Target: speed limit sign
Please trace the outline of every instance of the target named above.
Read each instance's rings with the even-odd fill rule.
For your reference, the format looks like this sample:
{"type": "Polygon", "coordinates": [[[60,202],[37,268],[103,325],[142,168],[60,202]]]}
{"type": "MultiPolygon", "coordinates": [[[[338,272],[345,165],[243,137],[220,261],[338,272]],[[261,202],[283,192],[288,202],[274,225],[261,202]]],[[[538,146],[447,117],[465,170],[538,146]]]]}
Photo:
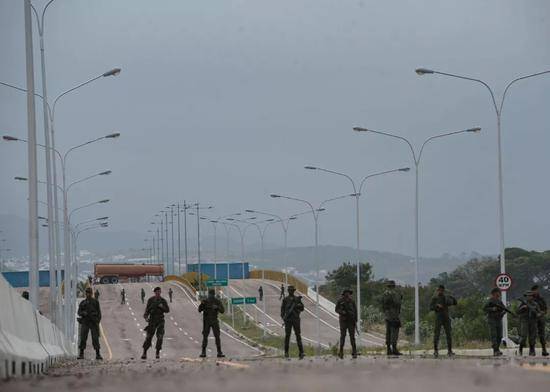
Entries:
{"type": "Polygon", "coordinates": [[[509,290],[512,284],[512,278],[509,274],[504,273],[498,274],[495,279],[495,283],[496,287],[503,291],[505,291],[509,290]]]}

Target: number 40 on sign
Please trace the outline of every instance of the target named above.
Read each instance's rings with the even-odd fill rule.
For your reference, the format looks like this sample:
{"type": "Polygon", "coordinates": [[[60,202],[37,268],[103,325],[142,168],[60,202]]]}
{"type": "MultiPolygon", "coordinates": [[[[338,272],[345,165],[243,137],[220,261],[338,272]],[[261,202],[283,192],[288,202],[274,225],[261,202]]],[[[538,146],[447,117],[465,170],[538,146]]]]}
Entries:
{"type": "Polygon", "coordinates": [[[512,282],[512,278],[510,275],[505,273],[500,273],[495,279],[495,284],[500,290],[505,291],[509,290],[511,288],[512,282]]]}

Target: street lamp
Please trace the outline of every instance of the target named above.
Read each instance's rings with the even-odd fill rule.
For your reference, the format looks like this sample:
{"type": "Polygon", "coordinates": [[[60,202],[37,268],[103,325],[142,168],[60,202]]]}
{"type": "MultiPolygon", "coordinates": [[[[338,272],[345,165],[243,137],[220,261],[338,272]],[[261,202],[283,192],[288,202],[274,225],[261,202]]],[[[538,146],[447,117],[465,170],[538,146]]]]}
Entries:
{"type": "Polygon", "coordinates": [[[352,177],[346,174],[332,170],[314,166],[305,166],[305,170],[314,170],[347,178],[353,186],[353,194],[349,196],[355,197],[356,227],[356,253],[357,261],[356,259],[357,290],[356,297],[358,312],[357,331],[361,331],[362,326],[361,311],[361,271],[360,267],[361,263],[360,250],[360,215],[359,211],[360,203],[360,197],[362,192],[362,188],[366,180],[370,178],[392,173],[407,172],[411,169],[406,167],[380,172],[365,176],[361,181],[358,188],[352,177]]]}
{"type": "MultiPolygon", "coordinates": [[[[500,273],[506,273],[505,254],[504,214],[503,189],[502,143],[501,132],[501,120],[503,107],[507,93],[511,86],[517,82],[547,74],[550,74],[550,70],[530,74],[518,77],[509,82],[505,88],[500,101],[498,105],[493,90],[489,84],[480,79],[423,68],[419,68],[415,70],[418,75],[429,75],[434,74],[469,81],[483,85],[489,92],[496,116],[497,122],[497,169],[498,191],[498,212],[499,234],[500,273]]],[[[506,343],[508,339],[508,318],[506,313],[503,319],[503,339],[506,343]]],[[[502,299],[505,304],[507,303],[507,292],[503,290],[502,299]]]]}
{"type": "Polygon", "coordinates": [[[417,152],[410,141],[404,137],[389,133],[358,127],[354,127],[353,130],[357,132],[368,132],[382,135],[400,140],[406,143],[410,150],[415,167],[415,270],[414,274],[415,286],[415,345],[420,345],[420,329],[419,300],[419,279],[418,275],[419,267],[419,170],[422,154],[426,145],[436,139],[464,133],[479,133],[482,129],[478,127],[463,130],[444,133],[433,136],[426,139],[421,146],[420,150],[417,152]]]}

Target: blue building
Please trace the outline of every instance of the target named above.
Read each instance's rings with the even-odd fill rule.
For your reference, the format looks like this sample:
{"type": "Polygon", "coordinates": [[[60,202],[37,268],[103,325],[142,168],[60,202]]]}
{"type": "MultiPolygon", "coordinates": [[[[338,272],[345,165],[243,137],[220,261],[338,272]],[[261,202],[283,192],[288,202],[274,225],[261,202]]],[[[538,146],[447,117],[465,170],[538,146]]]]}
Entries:
{"type": "MultiPolygon", "coordinates": [[[[2,274],[11,286],[15,288],[25,287],[29,287],[29,271],[16,271],[14,272],[2,272],[2,274]]],[[[49,287],[49,270],[43,270],[39,272],[39,287],[49,287]]],[[[62,281],[64,278],[64,270],[61,270],[61,275],[62,281]]]]}
{"type": "MultiPolygon", "coordinates": [[[[244,278],[249,279],[249,262],[228,261],[214,263],[210,262],[201,262],[200,267],[201,273],[207,275],[213,279],[243,279],[243,265],[244,267],[244,278]],[[229,277],[228,274],[228,267],[229,269],[229,277]]],[[[198,263],[193,264],[188,264],[188,272],[198,272],[198,263]]]]}

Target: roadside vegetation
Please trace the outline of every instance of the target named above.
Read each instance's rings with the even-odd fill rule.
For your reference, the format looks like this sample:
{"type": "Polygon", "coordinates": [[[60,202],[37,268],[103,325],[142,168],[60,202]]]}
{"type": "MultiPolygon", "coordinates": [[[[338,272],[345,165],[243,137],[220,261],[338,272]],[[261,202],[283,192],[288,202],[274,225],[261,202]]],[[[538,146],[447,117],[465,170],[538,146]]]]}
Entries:
{"type": "MultiPolygon", "coordinates": [[[[429,347],[433,336],[434,315],[429,310],[429,302],[439,284],[443,284],[450,293],[458,299],[458,306],[450,308],[453,321],[453,337],[455,345],[465,348],[489,347],[489,332],[482,308],[490,290],[494,285],[494,279],[500,270],[498,259],[489,258],[474,259],[448,273],[442,273],[428,283],[420,286],[420,331],[423,344],[429,347]]],[[[513,277],[513,284],[508,296],[513,311],[517,308],[517,299],[534,284],[540,285],[542,295],[550,301],[550,251],[541,252],[529,251],[518,248],[506,249],[507,271],[513,277]]],[[[361,313],[367,329],[380,332],[384,332],[384,317],[380,304],[380,298],[385,289],[385,280],[374,280],[370,263],[362,263],[361,274],[361,313]]],[[[335,302],[344,288],[356,289],[356,265],[349,263],[344,263],[327,275],[327,283],[320,287],[320,294],[335,302]]],[[[403,295],[401,337],[412,341],[414,331],[414,286],[398,286],[403,295]]],[[[509,317],[511,335],[517,335],[519,323],[517,317],[509,317]]],[[[550,335],[550,323],[547,323],[547,336],[550,335]]]]}

